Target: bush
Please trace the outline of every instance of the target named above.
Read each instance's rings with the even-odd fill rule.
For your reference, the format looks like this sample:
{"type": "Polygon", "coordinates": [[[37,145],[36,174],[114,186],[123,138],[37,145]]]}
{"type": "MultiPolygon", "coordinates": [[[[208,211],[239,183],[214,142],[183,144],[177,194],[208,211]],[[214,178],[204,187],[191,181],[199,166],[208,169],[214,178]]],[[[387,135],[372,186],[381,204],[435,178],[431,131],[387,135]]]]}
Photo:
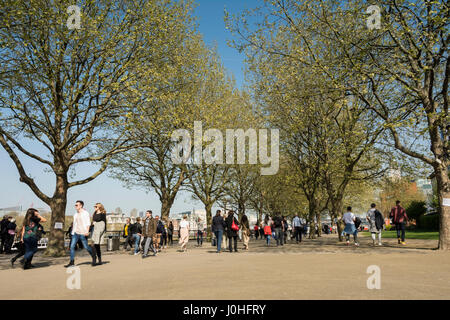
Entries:
{"type": "Polygon", "coordinates": [[[439,231],[439,216],[438,214],[434,214],[432,215],[421,215],[418,220],[418,226],[420,226],[420,229],[428,230],[433,231],[439,231]]]}
{"type": "Polygon", "coordinates": [[[408,206],[406,209],[406,215],[407,213],[409,219],[411,220],[415,220],[416,222],[417,228],[423,228],[420,224],[420,220],[419,218],[426,213],[426,203],[423,201],[412,201],[408,206]]]}

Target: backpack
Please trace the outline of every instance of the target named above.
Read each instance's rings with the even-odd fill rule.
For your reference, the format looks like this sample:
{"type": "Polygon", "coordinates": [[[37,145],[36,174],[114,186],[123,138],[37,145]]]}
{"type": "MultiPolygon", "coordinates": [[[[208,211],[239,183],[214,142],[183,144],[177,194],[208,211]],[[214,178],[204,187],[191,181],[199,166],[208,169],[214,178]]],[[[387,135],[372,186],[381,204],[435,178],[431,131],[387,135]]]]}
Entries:
{"type": "Polygon", "coordinates": [[[361,223],[361,219],[359,217],[355,217],[355,227],[358,228],[359,228],[359,227],[361,223]]]}

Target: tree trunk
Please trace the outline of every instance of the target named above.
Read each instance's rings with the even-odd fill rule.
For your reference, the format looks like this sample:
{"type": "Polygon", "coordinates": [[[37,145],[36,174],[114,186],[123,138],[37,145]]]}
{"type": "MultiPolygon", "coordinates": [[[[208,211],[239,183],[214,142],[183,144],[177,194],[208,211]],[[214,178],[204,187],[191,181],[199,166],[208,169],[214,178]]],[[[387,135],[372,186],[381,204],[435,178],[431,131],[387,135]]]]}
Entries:
{"type": "Polygon", "coordinates": [[[320,213],[317,213],[315,214],[316,216],[318,227],[318,237],[321,237],[321,231],[322,233],[321,226],[322,228],[320,213]]]}
{"type": "Polygon", "coordinates": [[[209,231],[211,227],[212,221],[212,208],[213,204],[211,203],[207,203],[209,204],[205,204],[206,217],[207,229],[209,231]]]}
{"type": "Polygon", "coordinates": [[[161,219],[166,218],[168,219],[170,214],[170,210],[173,203],[170,199],[164,198],[161,201],[161,219]]]}
{"type": "Polygon", "coordinates": [[[438,209],[440,220],[439,246],[439,250],[450,250],[450,206],[443,206],[443,198],[450,199],[450,180],[448,175],[448,171],[445,165],[441,165],[435,169],[436,177],[436,182],[438,198],[439,204],[438,209]]]}
{"type": "Polygon", "coordinates": [[[244,214],[245,216],[245,203],[239,202],[238,205],[238,214],[239,220],[241,219],[244,214]]]}
{"type": "Polygon", "coordinates": [[[342,206],[343,206],[342,199],[341,197],[332,199],[331,200],[331,209],[332,223],[336,218],[337,222],[337,229],[339,241],[341,242],[345,239],[342,237],[342,233],[343,227],[341,221],[342,206]]]}
{"type": "Polygon", "coordinates": [[[65,215],[67,204],[67,195],[68,185],[67,174],[62,174],[56,176],[56,187],[55,192],[52,198],[50,203],[51,213],[51,220],[48,244],[44,255],[56,257],[65,256],[64,239],[65,219],[65,215]],[[62,228],[55,229],[55,223],[62,223],[62,228]]]}
{"type": "Polygon", "coordinates": [[[315,239],[315,234],[316,232],[315,227],[316,223],[315,222],[316,206],[315,199],[311,199],[309,202],[309,214],[310,228],[309,239],[315,239]]]}

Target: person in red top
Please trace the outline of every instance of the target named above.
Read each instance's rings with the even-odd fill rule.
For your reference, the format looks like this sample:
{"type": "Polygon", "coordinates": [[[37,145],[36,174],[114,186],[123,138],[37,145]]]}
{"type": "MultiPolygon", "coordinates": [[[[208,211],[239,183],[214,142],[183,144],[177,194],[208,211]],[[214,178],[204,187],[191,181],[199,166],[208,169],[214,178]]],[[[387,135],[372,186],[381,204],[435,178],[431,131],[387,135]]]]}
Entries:
{"type": "Polygon", "coordinates": [[[398,244],[406,245],[405,244],[405,226],[408,222],[408,218],[406,212],[404,208],[400,206],[400,202],[398,199],[396,202],[396,206],[392,208],[390,214],[390,218],[392,219],[392,223],[396,226],[398,240],[398,244]]]}
{"type": "Polygon", "coordinates": [[[255,224],[254,229],[255,239],[257,240],[259,235],[259,231],[258,224],[259,223],[255,224]]]}

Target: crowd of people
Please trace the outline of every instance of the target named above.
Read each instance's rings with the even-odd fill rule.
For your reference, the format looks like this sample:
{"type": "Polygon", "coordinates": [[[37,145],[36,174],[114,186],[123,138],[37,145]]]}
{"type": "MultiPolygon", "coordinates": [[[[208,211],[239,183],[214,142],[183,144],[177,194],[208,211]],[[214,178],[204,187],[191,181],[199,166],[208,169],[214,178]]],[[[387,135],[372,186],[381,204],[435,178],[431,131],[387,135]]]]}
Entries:
{"type": "MultiPolygon", "coordinates": [[[[223,213],[218,209],[211,222],[212,243],[218,253],[222,253],[222,243],[225,242],[225,248],[230,252],[238,252],[238,237],[242,239],[243,250],[249,250],[249,241],[251,236],[265,241],[266,246],[270,246],[271,238],[275,240],[277,246],[283,246],[291,237],[298,244],[302,242],[302,238],[309,232],[307,221],[296,214],[289,225],[286,218],[277,212],[272,216],[266,215],[264,221],[255,224],[252,232],[248,217],[244,214],[238,219],[234,210],[223,213]]],[[[165,218],[160,219],[157,214],[154,218],[151,210],[147,210],[144,218],[137,217],[135,224],[128,217],[123,228],[124,250],[132,250],[134,255],[141,254],[143,259],[149,256],[149,250],[155,256],[169,245],[173,246],[174,225],[172,221],[165,218]]],[[[70,261],[65,267],[75,266],[75,251],[77,246],[86,249],[92,259],[92,266],[102,265],[101,247],[107,230],[106,213],[105,207],[100,203],[95,204],[92,219],[89,214],[84,208],[84,202],[80,200],[75,203],[76,212],[68,232],[70,239],[70,261]],[[89,238],[92,242],[92,247],[88,243],[89,238]]],[[[1,253],[12,253],[11,249],[14,242],[18,252],[11,260],[12,267],[17,259],[23,256],[21,263],[24,269],[33,268],[31,261],[38,248],[38,242],[45,232],[41,223],[47,222],[36,209],[30,208],[26,213],[21,230],[16,232],[15,218],[5,216],[0,223],[1,227],[1,253]]],[[[374,247],[378,239],[378,245],[382,246],[381,237],[382,231],[385,227],[385,221],[381,212],[376,208],[376,204],[372,203],[366,215],[374,247]]],[[[397,231],[398,243],[405,245],[405,227],[408,223],[408,218],[405,210],[398,199],[389,216],[397,231]]],[[[358,230],[362,220],[353,214],[350,206],[341,218],[345,226],[342,234],[346,239],[346,245],[350,245],[350,236],[353,236],[355,246],[359,246],[358,237],[358,230]]],[[[180,252],[186,252],[190,233],[190,225],[186,214],[178,225],[178,240],[180,247],[180,252]]],[[[206,224],[198,218],[196,234],[197,246],[202,246],[206,230],[206,224]]]]}

